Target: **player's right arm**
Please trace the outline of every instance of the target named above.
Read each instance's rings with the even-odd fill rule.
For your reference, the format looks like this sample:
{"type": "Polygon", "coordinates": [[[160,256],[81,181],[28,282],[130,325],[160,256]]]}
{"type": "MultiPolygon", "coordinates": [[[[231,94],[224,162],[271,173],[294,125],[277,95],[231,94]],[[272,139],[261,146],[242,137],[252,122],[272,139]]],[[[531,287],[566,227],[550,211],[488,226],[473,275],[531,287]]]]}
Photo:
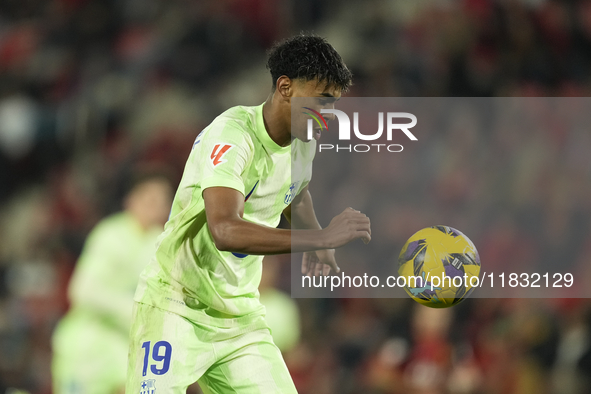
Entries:
{"type": "Polygon", "coordinates": [[[254,255],[282,254],[334,248],[341,246],[357,238],[361,238],[368,242],[370,238],[370,221],[364,214],[349,208],[335,217],[325,229],[290,230],[273,228],[243,220],[245,191],[242,175],[246,168],[253,165],[253,146],[251,141],[243,131],[239,123],[222,119],[205,131],[196,146],[193,157],[201,160],[198,166],[200,170],[200,182],[208,226],[217,248],[222,251],[254,255]]]}
{"type": "Polygon", "coordinates": [[[371,239],[370,232],[370,222],[366,215],[349,207],[334,218],[325,229],[311,230],[290,230],[273,228],[256,224],[243,219],[244,205],[244,195],[235,189],[224,187],[211,187],[203,190],[203,194],[208,226],[218,250],[255,255],[261,255],[291,253],[334,248],[339,247],[355,239],[361,238],[367,243],[371,239]]]}

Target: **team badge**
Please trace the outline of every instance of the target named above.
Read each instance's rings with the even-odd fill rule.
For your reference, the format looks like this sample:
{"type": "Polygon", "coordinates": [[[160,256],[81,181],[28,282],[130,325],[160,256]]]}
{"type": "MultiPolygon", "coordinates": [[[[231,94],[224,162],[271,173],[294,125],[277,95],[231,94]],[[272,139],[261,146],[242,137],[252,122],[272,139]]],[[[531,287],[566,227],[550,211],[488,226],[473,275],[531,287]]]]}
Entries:
{"type": "Polygon", "coordinates": [[[295,196],[297,188],[297,186],[299,182],[295,182],[291,184],[289,189],[285,195],[284,202],[287,205],[289,205],[295,196]]]}
{"type": "Polygon", "coordinates": [[[140,394],[154,394],[155,392],[155,379],[148,379],[150,380],[145,380],[141,382],[141,385],[140,394]]]}
{"type": "Polygon", "coordinates": [[[223,159],[223,157],[233,146],[234,145],[226,144],[216,144],[213,149],[210,158],[214,167],[218,165],[227,161],[223,159]]]}

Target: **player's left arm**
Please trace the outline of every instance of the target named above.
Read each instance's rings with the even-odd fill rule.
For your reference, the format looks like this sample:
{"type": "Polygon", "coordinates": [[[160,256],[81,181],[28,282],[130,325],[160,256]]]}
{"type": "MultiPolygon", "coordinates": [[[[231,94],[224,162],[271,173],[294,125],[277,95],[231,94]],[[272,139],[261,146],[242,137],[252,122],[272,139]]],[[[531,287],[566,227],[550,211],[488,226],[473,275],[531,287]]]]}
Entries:
{"type": "MultiPolygon", "coordinates": [[[[314,208],[312,197],[308,189],[308,185],[306,185],[287,208],[282,212],[292,227],[292,229],[322,229],[317,219],[314,208]]],[[[331,263],[336,267],[335,254],[335,249],[328,249],[324,250],[318,250],[314,252],[305,252],[302,261],[302,274],[307,275],[329,275],[331,263]]]]}

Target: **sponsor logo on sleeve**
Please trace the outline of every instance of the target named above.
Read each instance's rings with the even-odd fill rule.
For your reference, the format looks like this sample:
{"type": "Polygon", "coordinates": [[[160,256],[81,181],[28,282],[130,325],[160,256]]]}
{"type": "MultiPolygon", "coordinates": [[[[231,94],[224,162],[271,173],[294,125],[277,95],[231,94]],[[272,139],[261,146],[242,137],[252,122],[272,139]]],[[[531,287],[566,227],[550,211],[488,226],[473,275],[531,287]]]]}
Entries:
{"type": "Polygon", "coordinates": [[[211,153],[210,158],[214,167],[227,161],[223,159],[224,156],[232,147],[233,149],[233,145],[227,144],[216,144],[213,149],[211,153]]]}

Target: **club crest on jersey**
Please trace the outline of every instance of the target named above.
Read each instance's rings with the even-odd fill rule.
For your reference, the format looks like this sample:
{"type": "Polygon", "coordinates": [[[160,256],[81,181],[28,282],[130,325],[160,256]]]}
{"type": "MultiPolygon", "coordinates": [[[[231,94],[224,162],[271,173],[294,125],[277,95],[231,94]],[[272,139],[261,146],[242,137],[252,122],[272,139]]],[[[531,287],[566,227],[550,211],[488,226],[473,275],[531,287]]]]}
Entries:
{"type": "Polygon", "coordinates": [[[210,156],[210,158],[214,167],[227,161],[223,159],[224,155],[233,147],[233,145],[227,144],[216,144],[214,147],[210,156]]]}
{"type": "Polygon", "coordinates": [[[284,202],[287,205],[289,205],[295,196],[296,195],[297,187],[299,183],[300,182],[295,182],[291,184],[289,189],[285,195],[284,202]]]}
{"type": "Polygon", "coordinates": [[[148,379],[150,380],[145,380],[141,382],[140,386],[141,386],[140,390],[140,394],[154,394],[155,392],[155,379],[148,379]]]}

